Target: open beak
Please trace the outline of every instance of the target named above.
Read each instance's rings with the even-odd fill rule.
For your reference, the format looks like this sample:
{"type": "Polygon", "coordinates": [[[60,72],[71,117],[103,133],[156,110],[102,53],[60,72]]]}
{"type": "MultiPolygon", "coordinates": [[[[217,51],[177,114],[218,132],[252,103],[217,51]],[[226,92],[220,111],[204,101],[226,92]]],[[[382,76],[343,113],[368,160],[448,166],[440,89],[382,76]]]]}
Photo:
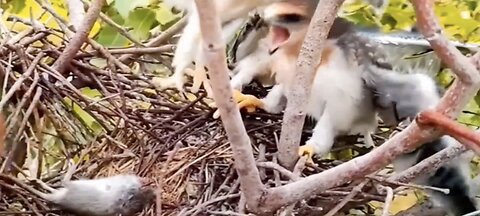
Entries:
{"type": "Polygon", "coordinates": [[[271,42],[268,49],[270,55],[272,55],[274,53],[287,42],[290,36],[290,33],[288,29],[284,27],[273,25],[270,28],[270,32],[269,32],[271,39],[270,37],[271,42]]]}

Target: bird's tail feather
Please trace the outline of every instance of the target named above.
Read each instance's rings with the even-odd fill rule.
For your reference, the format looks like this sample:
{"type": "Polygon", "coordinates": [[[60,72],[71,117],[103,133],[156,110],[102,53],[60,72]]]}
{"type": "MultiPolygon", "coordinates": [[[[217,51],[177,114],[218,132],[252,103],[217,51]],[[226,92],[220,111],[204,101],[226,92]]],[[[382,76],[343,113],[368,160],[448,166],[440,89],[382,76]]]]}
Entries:
{"type": "MultiPolygon", "coordinates": [[[[452,162],[440,168],[427,178],[425,184],[434,187],[448,189],[450,193],[446,194],[438,191],[430,191],[428,192],[431,196],[434,202],[439,205],[452,215],[459,216],[476,211],[477,210],[477,206],[474,195],[472,195],[472,186],[468,171],[464,171],[468,165],[468,161],[452,161],[452,162]],[[465,168],[461,166],[466,165],[465,168]]],[[[445,136],[423,145],[418,149],[419,153],[417,163],[431,156],[449,146],[453,144],[447,142],[455,142],[454,139],[445,136]]],[[[456,160],[461,160],[461,158],[457,158],[456,160]]]]}

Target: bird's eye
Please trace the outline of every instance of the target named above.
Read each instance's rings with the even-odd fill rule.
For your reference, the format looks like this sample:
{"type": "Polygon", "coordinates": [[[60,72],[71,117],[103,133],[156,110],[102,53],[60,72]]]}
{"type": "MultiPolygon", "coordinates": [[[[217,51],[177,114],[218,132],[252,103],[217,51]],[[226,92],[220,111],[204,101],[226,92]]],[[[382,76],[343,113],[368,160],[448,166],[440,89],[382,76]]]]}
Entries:
{"type": "Polygon", "coordinates": [[[283,14],[278,16],[278,20],[279,22],[288,23],[296,23],[300,22],[304,20],[304,17],[298,14],[283,14]]]}

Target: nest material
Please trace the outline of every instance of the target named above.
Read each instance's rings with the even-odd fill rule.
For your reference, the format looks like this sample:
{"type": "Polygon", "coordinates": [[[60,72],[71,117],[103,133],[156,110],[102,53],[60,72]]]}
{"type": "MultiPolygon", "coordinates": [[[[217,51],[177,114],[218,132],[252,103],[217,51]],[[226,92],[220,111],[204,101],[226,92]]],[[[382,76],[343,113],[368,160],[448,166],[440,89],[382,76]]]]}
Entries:
{"type": "MultiPolygon", "coordinates": [[[[183,95],[173,90],[157,90],[154,81],[160,75],[155,71],[146,69],[145,65],[170,65],[171,50],[160,53],[154,61],[146,56],[139,56],[136,61],[141,67],[140,73],[132,73],[131,69],[120,67],[119,56],[133,53],[135,49],[113,50],[97,50],[93,44],[79,52],[70,67],[71,74],[60,74],[52,69],[53,61],[63,52],[63,46],[55,45],[47,38],[57,32],[50,29],[24,31],[18,34],[11,32],[12,36],[24,35],[17,41],[14,36],[5,38],[1,49],[0,72],[4,95],[0,103],[7,120],[7,146],[2,171],[7,175],[18,178],[38,178],[52,185],[58,185],[70,166],[68,162],[73,159],[77,167],[72,178],[91,178],[131,172],[158,180],[159,191],[162,215],[215,215],[238,211],[244,208],[240,203],[239,180],[233,167],[232,152],[220,120],[212,119],[213,109],[206,105],[212,101],[205,97],[205,93],[183,95]],[[91,65],[93,59],[103,59],[109,63],[103,67],[91,65]]],[[[242,116],[256,156],[259,161],[275,161],[276,143],[280,134],[282,116],[258,112],[242,116]]],[[[0,203],[0,213],[28,213],[34,215],[66,215],[54,206],[30,194],[6,179],[0,177],[2,196],[0,203]]],[[[334,188],[297,205],[294,211],[301,215],[324,214],[347,196],[358,181],[338,188],[334,188]]],[[[356,154],[364,154],[369,150],[358,146],[357,137],[347,137],[334,148],[333,152],[341,152],[342,159],[349,159],[356,154]]],[[[375,211],[364,204],[372,200],[383,202],[384,198],[375,189],[360,193],[351,200],[345,209],[362,206],[365,212],[375,211]]],[[[260,168],[262,180],[269,188],[287,183],[272,169],[260,168]]],[[[332,167],[342,162],[338,159],[316,161],[319,165],[305,170],[302,175],[310,175],[332,167]]],[[[246,93],[263,96],[267,90],[254,84],[247,87],[246,93]]],[[[311,135],[312,122],[308,122],[304,131],[303,142],[311,135]]],[[[154,215],[156,207],[153,203],[139,215],[154,215]]],[[[375,188],[369,183],[368,188],[375,188]]]]}

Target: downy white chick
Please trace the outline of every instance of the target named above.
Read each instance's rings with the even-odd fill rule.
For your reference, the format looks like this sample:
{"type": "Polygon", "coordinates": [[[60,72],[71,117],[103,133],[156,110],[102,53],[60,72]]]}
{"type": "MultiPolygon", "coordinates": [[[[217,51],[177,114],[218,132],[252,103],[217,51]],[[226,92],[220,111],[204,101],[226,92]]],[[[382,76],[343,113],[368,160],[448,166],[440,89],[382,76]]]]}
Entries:
{"type": "Polygon", "coordinates": [[[144,206],[153,199],[154,195],[152,190],[144,186],[145,184],[138,176],[132,175],[116,175],[116,176],[87,180],[77,180],[66,182],[62,188],[54,189],[43,183],[39,182],[41,186],[50,193],[44,193],[33,188],[20,181],[13,179],[14,183],[20,186],[43,199],[58,205],[63,209],[79,215],[104,216],[122,215],[129,216],[141,211],[144,206]]]}

